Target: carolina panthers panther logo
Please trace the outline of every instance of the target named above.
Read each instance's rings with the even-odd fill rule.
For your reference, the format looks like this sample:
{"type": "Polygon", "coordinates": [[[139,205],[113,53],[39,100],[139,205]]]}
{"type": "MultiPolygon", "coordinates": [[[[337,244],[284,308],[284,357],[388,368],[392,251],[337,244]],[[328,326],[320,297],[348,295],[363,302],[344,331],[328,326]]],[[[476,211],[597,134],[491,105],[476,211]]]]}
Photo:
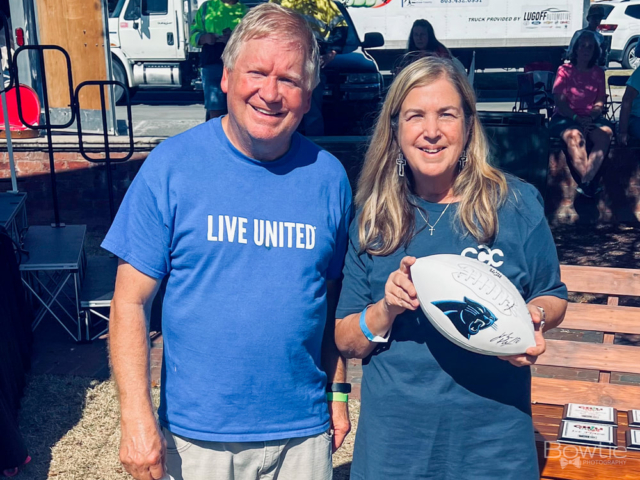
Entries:
{"type": "Polygon", "coordinates": [[[452,322],[456,328],[465,338],[469,339],[480,331],[490,326],[494,329],[498,329],[495,323],[498,320],[492,312],[482,305],[464,296],[464,302],[456,301],[446,301],[432,302],[432,304],[441,310],[452,322]]]}

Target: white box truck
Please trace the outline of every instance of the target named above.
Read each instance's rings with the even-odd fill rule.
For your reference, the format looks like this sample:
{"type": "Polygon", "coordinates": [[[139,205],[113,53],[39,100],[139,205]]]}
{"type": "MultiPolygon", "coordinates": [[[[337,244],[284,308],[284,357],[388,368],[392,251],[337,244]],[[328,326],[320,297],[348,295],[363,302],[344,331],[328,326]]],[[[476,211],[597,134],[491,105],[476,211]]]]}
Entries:
{"type": "Polygon", "coordinates": [[[388,67],[388,63],[406,48],[410,30],[414,20],[426,19],[433,25],[437,38],[468,66],[474,51],[476,55],[476,68],[496,68],[519,67],[534,61],[550,61],[555,64],[559,63],[562,52],[568,45],[574,32],[583,28],[584,16],[590,0],[344,0],[358,32],[363,33],[374,31],[382,33],[385,39],[384,48],[370,51],[382,68],[388,67]]]}
{"type": "MultiPolygon", "coordinates": [[[[155,88],[175,88],[190,87],[198,75],[197,50],[189,44],[189,26],[193,21],[198,8],[204,0],[119,0],[109,6],[109,37],[114,78],[129,86],[130,90],[135,91],[138,87],[155,88]]],[[[116,101],[121,94],[116,91],[116,101]]]]}

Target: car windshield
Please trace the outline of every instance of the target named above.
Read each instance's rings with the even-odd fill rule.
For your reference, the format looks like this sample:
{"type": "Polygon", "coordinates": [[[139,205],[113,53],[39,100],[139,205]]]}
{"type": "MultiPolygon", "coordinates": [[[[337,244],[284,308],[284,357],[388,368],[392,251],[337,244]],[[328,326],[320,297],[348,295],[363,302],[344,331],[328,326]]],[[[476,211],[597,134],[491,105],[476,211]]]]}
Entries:
{"type": "Polygon", "coordinates": [[[124,4],[126,0],[109,0],[108,2],[109,16],[111,18],[117,18],[119,17],[122,10],[124,4]]]}

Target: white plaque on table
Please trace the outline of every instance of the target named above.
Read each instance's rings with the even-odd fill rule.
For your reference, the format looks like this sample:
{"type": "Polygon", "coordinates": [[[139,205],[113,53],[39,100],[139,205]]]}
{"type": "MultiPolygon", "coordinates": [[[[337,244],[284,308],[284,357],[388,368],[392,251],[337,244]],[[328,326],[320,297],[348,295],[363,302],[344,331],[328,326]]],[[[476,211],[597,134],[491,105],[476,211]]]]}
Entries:
{"type": "Polygon", "coordinates": [[[628,413],[628,422],[630,427],[636,427],[636,428],[640,427],[640,410],[629,410],[628,413]]]}
{"type": "Polygon", "coordinates": [[[628,430],[626,435],[627,439],[627,448],[630,450],[640,450],[640,430],[628,430]]]}
{"type": "Polygon", "coordinates": [[[617,424],[617,413],[615,409],[611,407],[570,403],[565,406],[563,418],[569,420],[613,424],[617,424]]]}
{"type": "Polygon", "coordinates": [[[617,427],[612,425],[598,424],[566,420],[561,420],[560,429],[557,441],[561,443],[571,443],[587,445],[604,446],[612,447],[617,445],[617,427]]]}
{"type": "Polygon", "coordinates": [[[636,450],[640,451],[640,430],[629,429],[626,433],[626,438],[627,448],[632,450],[636,450]]]}

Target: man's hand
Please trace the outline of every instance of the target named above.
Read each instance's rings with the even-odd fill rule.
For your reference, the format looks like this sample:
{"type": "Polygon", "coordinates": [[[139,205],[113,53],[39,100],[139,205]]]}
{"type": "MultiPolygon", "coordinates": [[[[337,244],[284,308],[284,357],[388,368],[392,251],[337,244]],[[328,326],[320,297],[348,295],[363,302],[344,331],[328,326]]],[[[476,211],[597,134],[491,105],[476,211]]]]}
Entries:
{"type": "Polygon", "coordinates": [[[334,453],[340,448],[351,428],[347,402],[333,401],[328,402],[331,426],[333,433],[333,451],[334,453]]]}
{"type": "Polygon", "coordinates": [[[218,36],[217,38],[217,42],[226,44],[229,40],[232,33],[232,32],[229,28],[225,28],[223,31],[222,35],[218,36]]]}
{"type": "Polygon", "coordinates": [[[201,46],[207,44],[211,45],[215,44],[218,40],[218,36],[216,34],[210,33],[204,33],[199,37],[198,42],[201,46]]]}
{"type": "Polygon", "coordinates": [[[541,314],[538,308],[533,305],[529,304],[527,305],[534,325],[534,336],[536,343],[536,347],[531,347],[526,350],[525,354],[509,356],[499,356],[498,358],[508,361],[513,365],[518,367],[534,365],[537,360],[538,356],[542,355],[546,350],[546,344],[541,327],[541,314]]]}
{"type": "Polygon", "coordinates": [[[158,425],[152,415],[151,419],[122,421],[121,427],[122,433],[119,455],[121,461],[127,472],[137,480],[159,480],[163,478],[166,452],[166,441],[160,430],[158,425]]]}

